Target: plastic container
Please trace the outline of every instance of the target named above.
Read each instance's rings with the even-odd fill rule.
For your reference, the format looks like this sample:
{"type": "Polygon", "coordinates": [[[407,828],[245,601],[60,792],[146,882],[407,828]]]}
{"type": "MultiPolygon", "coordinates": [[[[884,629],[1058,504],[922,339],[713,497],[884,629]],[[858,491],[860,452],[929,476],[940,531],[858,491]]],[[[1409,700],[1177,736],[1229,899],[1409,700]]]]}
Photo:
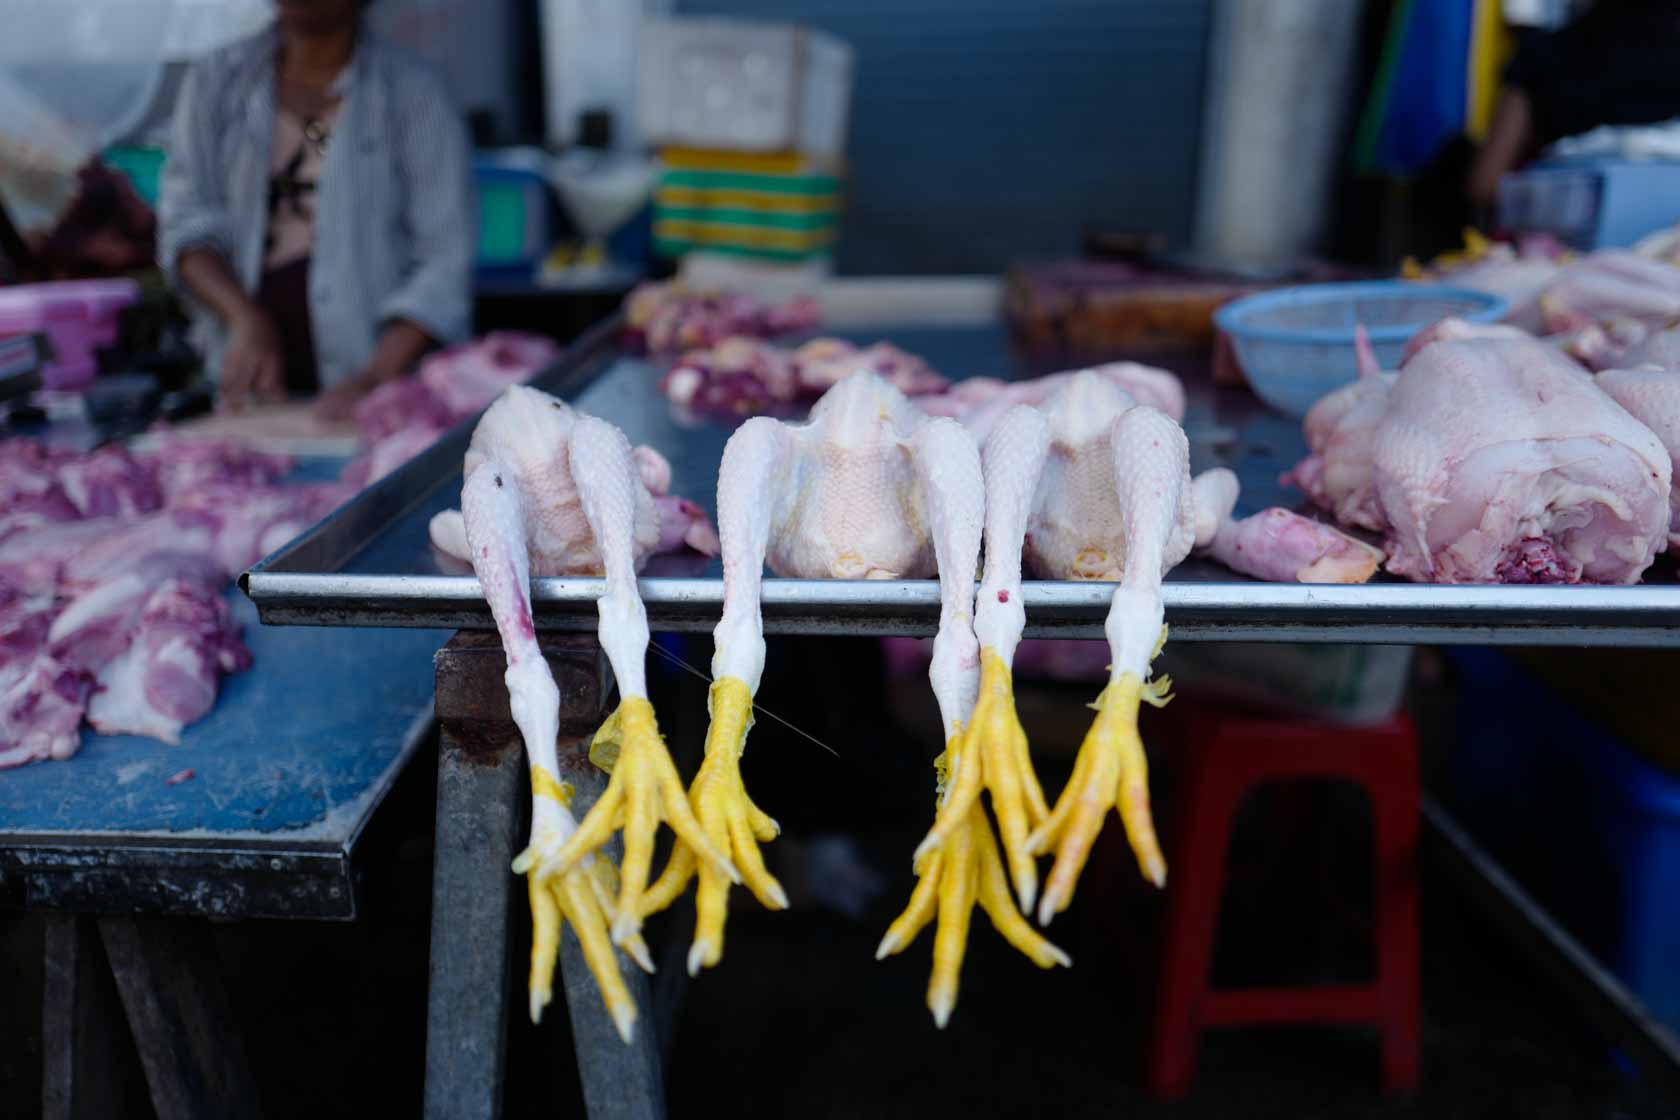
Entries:
{"type": "Polygon", "coordinates": [[[638,63],[638,113],[642,137],[647,143],[752,152],[795,152],[838,160],[844,151],[852,83],[853,49],[833,35],[797,25],[712,18],[651,19],[644,27],[638,63]]]}
{"type": "Polygon", "coordinates": [[[538,171],[479,158],[473,165],[479,224],[476,246],[476,266],[480,272],[531,274],[537,267],[553,239],[548,182],[538,171]]]}
{"type": "Polygon", "coordinates": [[[1447,764],[1449,800],[1457,817],[1532,895],[1633,990],[1658,1018],[1680,1031],[1680,780],[1638,759],[1622,741],[1549,691],[1539,679],[1496,650],[1459,648],[1445,652],[1460,672],[1458,744],[1447,764]]]}
{"type": "Polygon", "coordinates": [[[1364,325],[1379,363],[1387,370],[1397,367],[1406,343],[1420,330],[1451,315],[1474,322],[1495,322],[1504,316],[1509,304],[1501,297],[1461,288],[1396,281],[1374,281],[1312,285],[1271,291],[1230,302],[1214,312],[1214,323],[1230,340],[1244,374],[1256,394],[1274,408],[1300,418],[1324,395],[1358,378],[1355,329],[1364,325]]]}
{"type": "Polygon", "coordinates": [[[1497,191],[1500,228],[1516,231],[1549,233],[1574,248],[1585,251],[1615,247],[1629,247],[1648,233],[1680,222],[1680,162],[1669,160],[1590,159],[1541,163],[1502,178],[1497,191]]]}
{"type": "Polygon", "coordinates": [[[98,374],[98,351],[118,341],[120,311],[138,300],[138,285],[131,280],[115,279],[24,285],[0,288],[0,338],[39,333],[47,335],[55,356],[42,370],[44,388],[61,391],[84,390],[98,374]]]}
{"type": "Polygon", "coordinates": [[[796,155],[769,157],[668,149],[662,156],[665,165],[655,197],[653,228],[656,249],[666,257],[678,257],[699,250],[784,262],[797,262],[831,254],[837,238],[843,185],[839,176],[823,169],[823,162],[796,155]]]}
{"type": "Polygon", "coordinates": [[[155,211],[158,201],[162,168],[165,161],[165,152],[160,148],[128,146],[117,146],[106,150],[102,158],[106,166],[125,175],[139,196],[155,211]]]}

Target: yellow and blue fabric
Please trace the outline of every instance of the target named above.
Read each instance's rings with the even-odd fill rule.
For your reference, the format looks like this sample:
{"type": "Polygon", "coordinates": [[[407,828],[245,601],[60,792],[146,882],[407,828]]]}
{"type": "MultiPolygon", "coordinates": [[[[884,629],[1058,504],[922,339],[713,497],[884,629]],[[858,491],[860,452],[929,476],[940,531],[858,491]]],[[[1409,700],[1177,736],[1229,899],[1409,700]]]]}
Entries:
{"type": "Polygon", "coordinates": [[[1500,71],[1511,50],[1511,38],[1503,20],[1501,0],[1398,0],[1393,9],[1373,89],[1361,118],[1355,144],[1355,163],[1358,171],[1410,175],[1427,165],[1444,143],[1462,134],[1480,140],[1490,123],[1498,94],[1500,71]]]}
{"type": "Polygon", "coordinates": [[[842,203],[840,175],[798,154],[748,154],[674,149],[660,153],[664,168],[654,199],[653,232],[655,250],[672,258],[696,249],[780,260],[800,260],[831,251],[837,237],[842,203]]]}

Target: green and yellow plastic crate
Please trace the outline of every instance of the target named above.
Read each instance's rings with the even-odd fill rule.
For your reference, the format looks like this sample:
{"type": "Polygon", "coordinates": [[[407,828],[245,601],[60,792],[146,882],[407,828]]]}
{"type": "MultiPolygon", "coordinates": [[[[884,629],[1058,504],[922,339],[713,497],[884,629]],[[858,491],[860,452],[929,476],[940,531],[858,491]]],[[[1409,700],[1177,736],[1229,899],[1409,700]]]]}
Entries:
{"type": "Polygon", "coordinates": [[[669,148],[661,152],[663,169],[654,199],[653,232],[655,251],[670,258],[701,250],[783,261],[799,261],[832,252],[837,237],[842,203],[842,179],[837,170],[801,154],[754,154],[669,148]]]}

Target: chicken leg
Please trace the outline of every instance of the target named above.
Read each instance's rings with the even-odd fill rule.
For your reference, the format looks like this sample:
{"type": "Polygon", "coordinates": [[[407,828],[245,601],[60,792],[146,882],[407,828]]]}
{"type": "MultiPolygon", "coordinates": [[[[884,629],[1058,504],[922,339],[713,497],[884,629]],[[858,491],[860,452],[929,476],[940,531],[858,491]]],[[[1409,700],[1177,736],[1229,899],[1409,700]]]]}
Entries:
{"type": "MultiPolygon", "coordinates": [[[[766,652],[758,603],[772,523],[783,512],[792,448],[787,430],[773,420],[762,418],[748,421],[728,440],[719,469],[718,505],[725,597],[719,624],[714,631],[713,681],[708,696],[710,720],[703,763],[688,793],[696,814],[712,843],[733,855],[749,890],[770,910],[786,909],[786,892],[766,868],[758,846],[779,836],[780,826],[749,799],[740,772],[740,762],[752,721],[753,700],[761,679],[766,652]]],[[[698,873],[696,932],[686,961],[691,976],[721,960],[730,880],[699,864],[692,848],[678,843],[669,864],[645,902],[649,912],[674,900],[698,873]]]]}
{"type": "Polygon", "coordinates": [[[982,457],[985,483],[985,569],[975,608],[975,631],[980,649],[980,683],[973,715],[950,753],[951,783],[932,829],[915,853],[920,861],[967,828],[982,788],[988,789],[1001,834],[1010,877],[1023,910],[1031,912],[1037,889],[1036,865],[1026,843],[1029,832],[1047,819],[1048,807],[1030,762],[1026,736],[1016,713],[1011,676],[1013,657],[1026,625],[1022,581],[1022,544],[1051,437],[1044,415],[1030,406],[1016,406],[1003,416],[987,437],[982,457]]]}
{"type": "MultiPolygon", "coordinates": [[[[752,890],[766,905],[783,903],[780,887],[760,867],[756,846],[774,835],[774,824],[753,805],[741,785],[738,765],[766,655],[760,606],[763,570],[803,579],[919,578],[938,573],[941,584],[941,613],[931,673],[949,756],[975,702],[978,666],[972,621],[974,577],[984,505],[983,479],[974,440],[952,420],[930,420],[873,372],[860,372],[843,379],[814,406],[808,423],[793,425],[762,417],[743,424],[728,442],[721,465],[718,503],[724,560],[724,608],[716,631],[707,761],[689,794],[703,822],[727,838],[752,890]]],[[[887,933],[878,956],[898,952],[939,913],[929,1006],[943,1024],[954,1004],[970,911],[979,901],[1002,931],[1042,964],[1066,962],[1016,914],[1007,889],[995,891],[984,852],[995,849],[984,813],[977,808],[964,824],[962,855],[918,860],[919,882],[909,908],[887,933]]],[[[649,896],[654,905],[676,896],[692,874],[700,875],[700,911],[688,965],[692,971],[715,962],[721,954],[727,885],[685,857],[680,850],[649,896]]]]}
{"type": "Polygon", "coordinates": [[[727,857],[713,846],[694,818],[659,734],[646,693],[643,660],[649,632],[633,573],[658,540],[657,516],[627,441],[619,430],[534,390],[516,387],[500,398],[482,418],[469,448],[462,500],[465,542],[503,643],[511,711],[531,761],[532,821],[530,844],[514,862],[514,872],[526,874],[534,919],[529,1008],[534,1021],[549,1001],[562,921],[570,919],[620,1035],[630,1040],[637,1012],[618,972],[611,944],[616,940],[644,969],[653,967],[638,930],[653,838],[661,813],[700,856],[725,874],[734,873],[727,857]],[[597,735],[591,758],[615,763],[607,791],[579,825],[570,813],[571,787],[561,780],[557,746],[559,693],[537,643],[529,588],[534,562],[540,574],[606,569],[607,588],[599,603],[601,640],[617,680],[622,702],[597,735]],[[626,856],[622,878],[597,851],[622,826],[626,856]]]}

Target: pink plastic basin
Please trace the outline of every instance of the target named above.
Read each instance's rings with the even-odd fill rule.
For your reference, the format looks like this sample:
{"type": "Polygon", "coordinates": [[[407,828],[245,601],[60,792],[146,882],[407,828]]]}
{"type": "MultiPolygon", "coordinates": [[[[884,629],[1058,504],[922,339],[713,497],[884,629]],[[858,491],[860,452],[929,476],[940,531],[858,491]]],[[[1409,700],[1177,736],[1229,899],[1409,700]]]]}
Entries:
{"type": "Polygon", "coordinates": [[[133,280],[118,279],[47,283],[0,288],[0,338],[40,332],[49,336],[55,356],[42,372],[46,388],[71,392],[86,388],[97,374],[97,349],[113,344],[117,338],[120,311],[138,300],[138,287],[133,280]]]}

